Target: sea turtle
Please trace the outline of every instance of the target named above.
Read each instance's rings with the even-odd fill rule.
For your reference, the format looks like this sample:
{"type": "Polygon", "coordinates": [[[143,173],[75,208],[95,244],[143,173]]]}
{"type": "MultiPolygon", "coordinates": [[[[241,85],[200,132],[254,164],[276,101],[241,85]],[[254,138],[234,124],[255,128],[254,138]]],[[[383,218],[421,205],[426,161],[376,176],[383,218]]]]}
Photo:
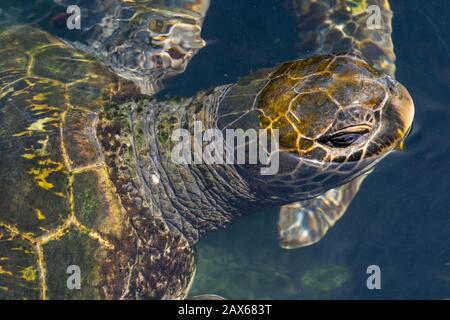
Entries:
{"type": "MultiPolygon", "coordinates": [[[[357,179],[369,171],[383,157],[401,144],[411,126],[414,111],[412,99],[404,87],[377,68],[379,58],[371,57],[371,64],[359,53],[328,53],[284,63],[243,78],[237,82],[201,92],[192,97],[159,101],[138,92],[135,79],[125,80],[96,58],[33,26],[14,26],[0,32],[0,297],[38,299],[173,299],[186,297],[195,272],[195,244],[205,235],[230,223],[241,215],[270,206],[281,206],[318,197],[357,179]],[[196,163],[186,164],[174,162],[174,132],[184,132],[193,137],[198,122],[213,134],[256,129],[265,132],[275,147],[259,152],[273,160],[279,157],[279,171],[264,175],[265,164],[228,163],[222,164],[196,163]]],[[[245,148],[247,160],[252,148],[245,148]]],[[[147,90],[151,85],[138,85],[147,90]]]]}

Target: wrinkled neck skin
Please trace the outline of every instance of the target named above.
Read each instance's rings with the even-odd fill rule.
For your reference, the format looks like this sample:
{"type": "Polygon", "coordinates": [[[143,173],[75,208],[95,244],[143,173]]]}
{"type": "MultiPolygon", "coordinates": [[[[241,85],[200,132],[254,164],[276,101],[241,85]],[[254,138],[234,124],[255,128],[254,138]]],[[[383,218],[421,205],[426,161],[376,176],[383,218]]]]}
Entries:
{"type": "Polygon", "coordinates": [[[195,244],[203,235],[226,226],[239,216],[259,210],[270,205],[276,206],[294,201],[290,199],[270,199],[266,193],[257,182],[244,176],[242,169],[232,164],[178,164],[173,161],[171,155],[176,142],[171,139],[174,131],[178,129],[186,129],[192,138],[194,133],[194,122],[201,119],[204,129],[215,128],[215,113],[220,102],[231,86],[223,86],[206,93],[201,93],[193,98],[175,101],[143,101],[122,106],[126,120],[122,120],[120,136],[121,144],[130,145],[130,154],[123,157],[130,159],[125,163],[133,171],[134,183],[153,214],[160,216],[172,231],[181,232],[191,244],[195,244]]]}
{"type": "Polygon", "coordinates": [[[193,98],[180,101],[152,102],[145,101],[141,112],[139,107],[130,113],[129,120],[138,178],[144,197],[163,218],[171,230],[179,231],[188,239],[189,243],[194,244],[205,234],[225,226],[241,215],[255,211],[261,207],[261,201],[248,184],[240,175],[235,166],[227,164],[214,165],[198,164],[175,164],[171,157],[174,144],[171,140],[172,133],[177,129],[186,128],[193,136],[193,125],[195,120],[202,119],[205,128],[211,128],[214,124],[214,110],[228,87],[224,86],[216,89],[208,95],[200,94],[193,98]]]}

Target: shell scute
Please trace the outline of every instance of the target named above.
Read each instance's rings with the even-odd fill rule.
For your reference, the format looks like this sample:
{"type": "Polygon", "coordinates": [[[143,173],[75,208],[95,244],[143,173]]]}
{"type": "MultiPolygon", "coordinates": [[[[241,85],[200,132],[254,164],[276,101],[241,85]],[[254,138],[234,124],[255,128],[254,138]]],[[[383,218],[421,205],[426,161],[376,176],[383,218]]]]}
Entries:
{"type": "Polygon", "coordinates": [[[0,271],[0,297],[22,298],[98,298],[114,287],[116,278],[124,278],[115,273],[107,274],[106,269],[112,270],[107,255],[120,256],[115,240],[122,236],[123,219],[120,205],[115,198],[115,192],[105,167],[95,134],[97,111],[110,101],[112,91],[117,89],[117,78],[105,68],[87,56],[69,47],[57,39],[31,27],[24,26],[9,29],[0,33],[0,42],[3,48],[14,48],[14,50],[0,49],[0,62],[10,75],[0,72],[0,271]],[[82,268],[84,289],[75,294],[76,290],[68,291],[66,283],[68,265],[78,263],[82,268]],[[24,248],[27,256],[19,256],[10,246],[24,248]],[[109,277],[110,289],[102,288],[102,281],[109,277]],[[10,281],[11,274],[24,277],[10,281]]]}
{"type": "Polygon", "coordinates": [[[40,292],[40,285],[38,275],[38,267],[36,263],[37,259],[35,252],[31,244],[20,237],[16,230],[0,224],[0,296],[4,299],[35,299],[39,298],[40,292]]]}

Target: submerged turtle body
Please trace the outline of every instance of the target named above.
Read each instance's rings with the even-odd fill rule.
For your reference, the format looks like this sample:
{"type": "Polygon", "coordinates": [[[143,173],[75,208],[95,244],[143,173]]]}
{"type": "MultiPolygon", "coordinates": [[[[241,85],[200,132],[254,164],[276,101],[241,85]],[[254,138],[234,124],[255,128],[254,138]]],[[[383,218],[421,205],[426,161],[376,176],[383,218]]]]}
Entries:
{"type": "MultiPolygon", "coordinates": [[[[50,298],[54,299],[75,298],[93,299],[98,298],[130,298],[134,291],[135,280],[146,282],[141,297],[183,297],[185,282],[171,290],[167,278],[143,273],[140,280],[129,278],[139,249],[141,257],[151,253],[144,247],[140,248],[134,231],[123,211],[120,200],[112,183],[95,134],[99,113],[124,83],[97,62],[45,33],[31,27],[19,27],[0,33],[0,44],[3,49],[0,53],[2,76],[1,80],[0,143],[0,179],[2,183],[0,198],[0,296],[7,298],[50,298]],[[82,286],[80,290],[69,290],[66,280],[70,275],[65,272],[73,265],[80,267],[82,286]]],[[[185,246],[187,251],[184,266],[178,266],[178,279],[183,279],[183,270],[190,276],[193,270],[193,257],[191,249],[180,239],[173,239],[162,226],[153,221],[153,234],[164,251],[172,245],[185,246]]],[[[165,264],[154,255],[152,263],[165,264]]],[[[141,272],[137,266],[135,277],[141,272]]]]}

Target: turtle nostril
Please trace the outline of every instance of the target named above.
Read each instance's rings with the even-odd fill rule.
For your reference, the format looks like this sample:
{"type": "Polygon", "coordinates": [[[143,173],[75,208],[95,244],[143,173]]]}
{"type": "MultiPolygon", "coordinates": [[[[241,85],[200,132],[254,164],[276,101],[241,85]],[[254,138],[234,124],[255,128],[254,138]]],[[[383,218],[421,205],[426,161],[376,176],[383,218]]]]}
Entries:
{"type": "Polygon", "coordinates": [[[385,78],[385,81],[387,86],[390,93],[394,95],[398,95],[399,93],[397,86],[397,81],[393,79],[388,74],[385,78]]]}

